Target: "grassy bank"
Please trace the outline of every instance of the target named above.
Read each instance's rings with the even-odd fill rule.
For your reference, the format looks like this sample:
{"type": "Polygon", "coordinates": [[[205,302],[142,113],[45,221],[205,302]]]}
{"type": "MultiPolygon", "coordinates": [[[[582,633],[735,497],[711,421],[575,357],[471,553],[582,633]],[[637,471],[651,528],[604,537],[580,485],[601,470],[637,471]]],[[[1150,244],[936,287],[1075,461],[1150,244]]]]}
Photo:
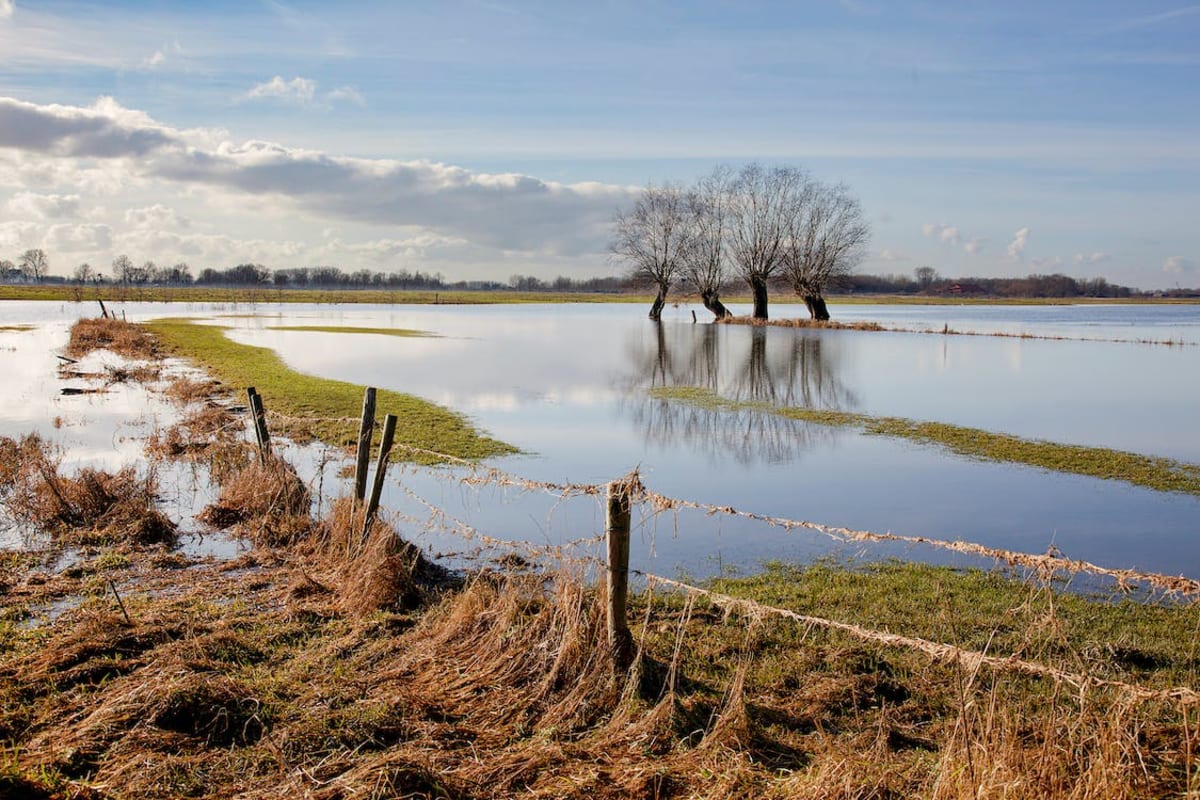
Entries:
{"type": "MultiPolygon", "coordinates": [[[[0,623],[0,796],[71,798],[277,797],[550,798],[930,798],[1181,797],[1200,788],[1191,754],[1200,749],[1195,708],[1169,702],[1131,700],[1101,688],[1056,686],[1054,682],[962,666],[777,620],[744,618],[679,596],[636,597],[629,617],[642,653],[632,676],[614,675],[602,645],[605,624],[594,591],[560,575],[554,583],[515,574],[474,577],[412,609],[391,607],[364,615],[346,612],[330,572],[301,554],[259,551],[230,563],[199,562],[162,551],[105,550],[86,554],[71,571],[31,581],[37,570],[15,561],[0,564],[0,576],[10,587],[9,619],[0,623]],[[18,618],[51,597],[70,607],[56,622],[29,626],[18,618]],[[112,601],[109,581],[121,588],[129,624],[112,601]]],[[[774,567],[763,575],[718,581],[721,591],[809,612],[840,609],[866,623],[1032,656],[1100,676],[1169,687],[1195,673],[1196,607],[1163,609],[1069,601],[1040,589],[976,573],[886,564],[872,569],[774,567]]]]}
{"type": "Polygon", "coordinates": [[[942,447],[958,455],[995,462],[1018,464],[1056,471],[1124,482],[1156,490],[1200,495],[1200,465],[1105,448],[1065,444],[1025,438],[939,422],[924,422],[898,417],[884,417],[827,409],[773,406],[767,403],[728,400],[707,389],[688,387],[669,387],[652,390],[652,396],[723,411],[752,410],[820,425],[855,428],[867,434],[893,437],[942,447]]]}
{"type": "MultiPolygon", "coordinates": [[[[364,387],[358,385],[306,375],[291,369],[270,349],[235,343],[224,334],[225,329],[174,318],[154,321],[146,326],[172,354],[192,361],[226,385],[239,391],[254,385],[264,399],[274,431],[300,441],[316,439],[335,445],[350,445],[355,443],[364,387]]],[[[472,460],[516,451],[513,447],[479,433],[464,416],[413,396],[381,389],[377,394],[378,414],[397,414],[396,444],[413,446],[472,460]]],[[[397,455],[402,458],[416,458],[401,451],[397,455]]]]}

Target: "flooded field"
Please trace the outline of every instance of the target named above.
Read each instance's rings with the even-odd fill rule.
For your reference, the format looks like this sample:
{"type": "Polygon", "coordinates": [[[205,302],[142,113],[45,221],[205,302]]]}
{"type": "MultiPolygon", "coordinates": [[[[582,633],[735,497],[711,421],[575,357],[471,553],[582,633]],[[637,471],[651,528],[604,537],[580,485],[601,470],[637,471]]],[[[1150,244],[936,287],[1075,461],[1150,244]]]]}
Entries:
{"type": "MultiPolygon", "coordinates": [[[[523,451],[491,462],[509,473],[546,482],[603,483],[638,468],[648,489],[682,500],[856,529],[973,542],[1035,554],[1054,547],[1069,556],[1111,566],[1199,577],[1200,497],[951,454],[942,448],[760,413],[698,407],[649,395],[654,387],[701,386],[729,399],[952,423],[1029,438],[1095,446],[1200,463],[1200,439],[1193,431],[1200,392],[1200,309],[1194,306],[971,307],[835,306],[836,319],[874,321],[889,327],[1055,337],[1031,338],[695,325],[689,307],[669,308],[661,326],[646,321],[641,306],[197,306],[129,304],[120,310],[131,320],[187,315],[227,327],[234,341],[271,348],[301,372],[415,394],[467,414],[487,432],[523,451]],[[304,326],[416,329],[433,335],[423,338],[279,329],[304,326]]],[[[172,411],[136,386],[119,385],[102,395],[61,396],[55,357],[72,320],[95,309],[77,304],[8,303],[3,325],[32,325],[32,330],[0,330],[0,347],[11,389],[0,400],[0,433],[12,437],[35,429],[62,445],[70,464],[141,461],[139,440],[172,411]]],[[[431,552],[465,554],[478,544],[456,540],[450,528],[552,545],[599,534],[603,518],[595,497],[562,498],[489,485],[463,485],[456,469],[407,467],[388,483],[382,505],[431,552]]],[[[937,551],[898,545],[852,546],[735,517],[641,509],[634,567],[694,575],[753,569],[770,559],[893,555],[946,562],[937,551]]],[[[337,485],[337,462],[319,476],[326,489],[337,485]]],[[[774,317],[802,317],[801,307],[776,305],[774,317]]]]}

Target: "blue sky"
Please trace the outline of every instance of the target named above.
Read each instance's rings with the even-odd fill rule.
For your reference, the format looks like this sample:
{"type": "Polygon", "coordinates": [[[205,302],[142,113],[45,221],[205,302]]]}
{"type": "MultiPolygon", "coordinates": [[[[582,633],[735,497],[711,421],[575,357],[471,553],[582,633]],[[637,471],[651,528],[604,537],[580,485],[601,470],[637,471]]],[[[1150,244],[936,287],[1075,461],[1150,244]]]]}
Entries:
{"type": "Polygon", "coordinates": [[[334,264],[347,269],[423,269],[455,278],[506,278],[512,273],[587,276],[616,270],[605,255],[608,219],[646,182],[692,181],[718,164],[751,160],[804,166],[823,179],[846,182],[863,202],[874,232],[863,272],[906,273],[927,264],[949,277],[1061,272],[1148,288],[1200,285],[1200,4],[1089,2],[520,2],[109,2],[104,4],[0,0],[0,259],[42,246],[54,272],[68,274],[83,260],[105,270],[115,255],[220,269],[249,259],[274,267],[334,264]]]}

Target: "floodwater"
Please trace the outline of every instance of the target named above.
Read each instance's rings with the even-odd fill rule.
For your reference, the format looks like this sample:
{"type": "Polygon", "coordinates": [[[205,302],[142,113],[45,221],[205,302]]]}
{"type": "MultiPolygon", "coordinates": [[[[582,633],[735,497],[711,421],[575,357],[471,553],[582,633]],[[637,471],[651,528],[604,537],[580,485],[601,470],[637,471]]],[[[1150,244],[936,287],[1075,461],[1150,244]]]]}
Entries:
{"type": "MultiPolygon", "coordinates": [[[[868,320],[912,330],[944,329],[1064,337],[1068,340],[726,326],[692,323],[691,307],[670,307],[661,326],[650,323],[636,305],[434,306],[196,306],[127,304],[127,317],[203,316],[240,342],[273,348],[296,370],[411,393],[464,412],[491,434],[521,448],[522,454],[493,461],[505,471],[543,482],[604,483],[637,467],[648,489],[679,499],[760,514],[871,531],[969,541],[1037,554],[1053,546],[1069,556],[1112,566],[1200,577],[1200,498],[1141,489],[1126,484],[963,458],[933,447],[747,412],[720,412],[654,399],[646,391],[654,386],[703,386],[729,398],[940,421],[1068,443],[1103,446],[1200,463],[1196,422],[1200,393],[1200,306],[844,306],[831,309],[838,320],[868,320]],[[277,325],[419,328],[436,336],[422,339],[273,330],[277,325]],[[1176,345],[1142,344],[1137,340],[1172,341],[1176,345]]],[[[456,470],[405,468],[390,482],[383,501],[400,526],[435,552],[465,552],[475,545],[457,542],[412,493],[487,536],[555,544],[600,533],[603,517],[595,498],[573,499],[458,483],[456,470]]],[[[669,575],[752,569],[766,560],[889,555],[966,564],[925,548],[847,545],[726,515],[640,509],[634,565],[669,575]]],[[[0,358],[24,364],[30,351],[43,362],[73,316],[92,311],[72,304],[5,303],[1,324],[35,322],[37,331],[0,333],[0,358]]],[[[63,404],[38,405],[56,390],[34,378],[26,400],[0,403],[0,432],[46,424],[63,404]]],[[[774,305],[775,317],[803,316],[803,307],[774,305]]]]}

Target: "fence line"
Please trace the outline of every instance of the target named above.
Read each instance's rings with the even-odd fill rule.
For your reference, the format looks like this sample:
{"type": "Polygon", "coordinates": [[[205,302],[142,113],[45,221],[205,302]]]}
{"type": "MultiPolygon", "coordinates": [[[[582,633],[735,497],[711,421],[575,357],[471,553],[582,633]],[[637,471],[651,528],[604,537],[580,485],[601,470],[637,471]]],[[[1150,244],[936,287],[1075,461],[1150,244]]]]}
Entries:
{"type": "MultiPolygon", "coordinates": [[[[802,529],[813,531],[841,541],[862,541],[919,545],[992,559],[1012,565],[1025,567],[1042,574],[1063,573],[1096,575],[1111,578],[1124,590],[1133,582],[1141,582],[1160,590],[1183,597],[1200,597],[1200,580],[1123,568],[1104,567],[1085,560],[1067,558],[1054,549],[1044,554],[1033,554],[992,547],[968,541],[874,532],[737,510],[731,507],[674,498],[649,490],[640,484],[633,492],[632,499],[648,503],[657,511],[688,509],[746,519],[791,531],[802,529]]],[[[467,459],[411,445],[394,444],[393,449],[469,468],[472,474],[456,480],[471,486],[494,485],[547,492],[563,499],[582,495],[599,497],[604,494],[606,484],[563,483],[533,480],[467,459]]],[[[341,421],[357,423],[358,418],[290,417],[272,414],[282,419],[300,421],[341,421]]]]}
{"type": "Polygon", "coordinates": [[[415,523],[429,525],[438,524],[443,531],[456,535],[468,541],[477,541],[493,547],[498,547],[514,551],[522,550],[536,557],[548,556],[567,563],[584,564],[601,567],[605,562],[597,557],[567,556],[567,550],[586,545],[597,545],[605,539],[603,535],[581,538],[555,545],[547,544],[543,545],[525,540],[512,540],[496,538],[483,533],[470,524],[458,519],[406,487],[401,486],[402,491],[412,500],[428,509],[431,516],[423,523],[414,517],[406,517],[415,523]]]}
{"type": "Polygon", "coordinates": [[[972,670],[985,666],[1002,671],[1017,671],[1071,685],[1081,690],[1094,686],[1117,689],[1141,701],[1162,700],[1190,704],[1200,702],[1200,693],[1189,687],[1175,687],[1160,690],[1126,682],[1077,674],[1015,656],[1002,657],[917,637],[904,636],[862,627],[854,624],[804,614],[713,591],[654,574],[634,571],[652,584],[659,584],[684,591],[690,596],[706,597],[722,608],[755,617],[770,615],[786,618],[810,626],[840,631],[863,640],[921,651],[936,659],[953,660],[972,670]]]}

